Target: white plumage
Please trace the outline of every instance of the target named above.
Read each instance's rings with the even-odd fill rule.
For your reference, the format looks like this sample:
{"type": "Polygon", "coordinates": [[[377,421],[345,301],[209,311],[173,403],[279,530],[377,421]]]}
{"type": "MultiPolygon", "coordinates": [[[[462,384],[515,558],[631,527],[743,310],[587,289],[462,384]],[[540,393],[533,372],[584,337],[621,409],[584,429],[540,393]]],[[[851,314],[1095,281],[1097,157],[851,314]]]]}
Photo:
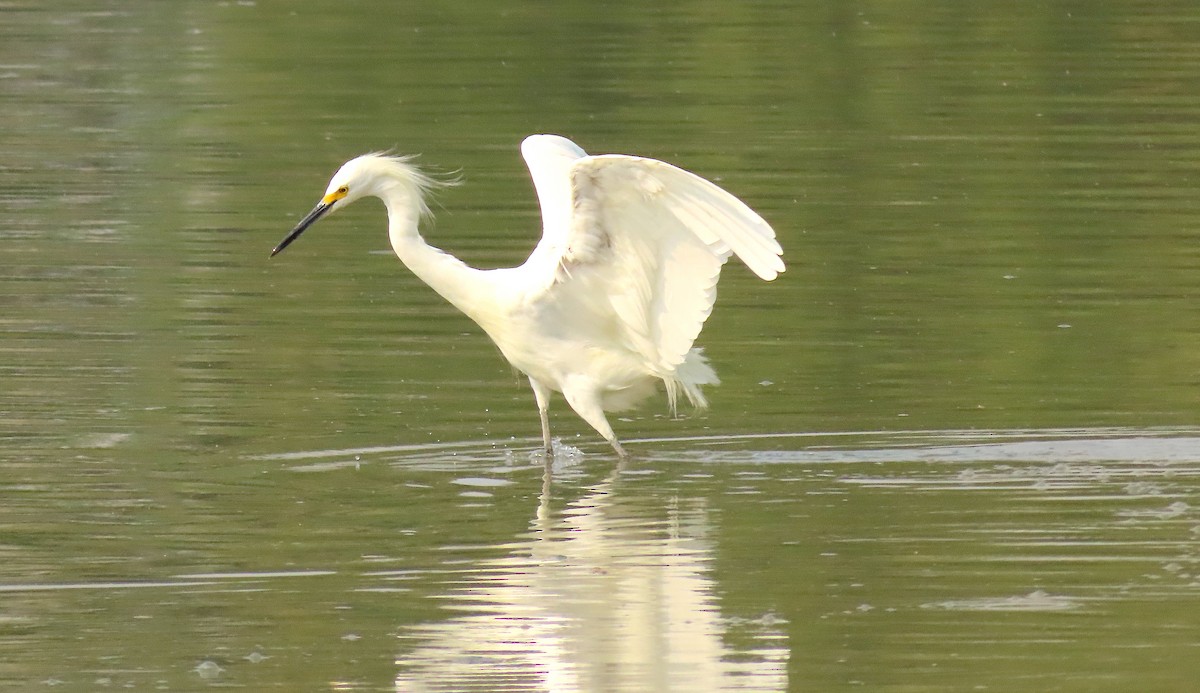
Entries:
{"type": "Polygon", "coordinates": [[[772,227],[740,200],[709,181],[659,160],[620,155],[589,156],[570,140],[554,135],[533,135],[521,144],[537,192],[543,219],[543,237],[525,263],[512,269],[478,270],[425,243],[418,230],[419,216],[428,211],[423,196],[438,183],[420,173],[406,158],[369,154],[349,161],[334,175],[320,204],[272,251],[276,255],[319,217],[364,196],[380,196],[388,210],[390,241],[397,255],[415,274],[484,328],[513,366],[528,377],[539,407],[545,449],[552,452],[547,412],[552,391],[561,392],[574,410],[624,455],[604,413],[627,408],[653,393],[657,382],[664,383],[672,412],[680,390],[696,407],[706,406],[701,386],[720,382],[700,351],[692,346],[713,307],[721,266],[734,253],[760,278],[770,281],[785,269],[772,227]]]}

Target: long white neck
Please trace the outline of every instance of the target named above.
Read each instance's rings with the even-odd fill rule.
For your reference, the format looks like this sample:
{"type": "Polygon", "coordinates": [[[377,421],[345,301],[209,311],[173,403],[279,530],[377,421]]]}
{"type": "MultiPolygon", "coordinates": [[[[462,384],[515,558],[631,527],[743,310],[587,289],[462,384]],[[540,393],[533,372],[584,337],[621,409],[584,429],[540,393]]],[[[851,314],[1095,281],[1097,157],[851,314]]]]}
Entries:
{"type": "Polygon", "coordinates": [[[387,209],[389,222],[389,237],[393,250],[402,262],[418,277],[457,308],[479,323],[487,315],[492,303],[493,293],[486,276],[486,272],[470,267],[455,257],[428,244],[420,234],[418,227],[420,203],[414,190],[397,185],[385,189],[380,195],[387,209]]]}

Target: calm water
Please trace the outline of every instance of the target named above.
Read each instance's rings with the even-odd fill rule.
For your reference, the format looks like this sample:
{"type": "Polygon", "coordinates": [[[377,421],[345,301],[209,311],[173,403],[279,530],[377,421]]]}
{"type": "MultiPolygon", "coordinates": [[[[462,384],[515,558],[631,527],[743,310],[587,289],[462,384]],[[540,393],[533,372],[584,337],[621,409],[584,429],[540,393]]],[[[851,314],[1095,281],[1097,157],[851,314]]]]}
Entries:
{"type": "Polygon", "coordinates": [[[335,3],[320,7],[263,2],[4,4],[0,14],[0,689],[71,690],[655,691],[659,690],[1180,691],[1200,680],[1200,214],[1199,8],[1190,2],[1047,2],[1016,13],[1007,3],[624,3],[593,7],[546,3],[335,3]],[[367,202],[323,223],[270,263],[266,253],[316,200],[339,163],[363,151],[393,147],[467,183],[441,194],[430,240],[483,267],[517,264],[536,241],[539,217],[516,145],[534,131],[563,132],[590,150],[659,156],[722,182],[777,228],[790,269],[770,285],[731,263],[702,342],[723,380],[707,413],[672,420],[658,401],[613,423],[636,457],[619,465],[596,435],[559,403],[551,422],[566,445],[550,466],[540,454],[534,402],[483,335],[389,256],[381,206],[367,202]]]}

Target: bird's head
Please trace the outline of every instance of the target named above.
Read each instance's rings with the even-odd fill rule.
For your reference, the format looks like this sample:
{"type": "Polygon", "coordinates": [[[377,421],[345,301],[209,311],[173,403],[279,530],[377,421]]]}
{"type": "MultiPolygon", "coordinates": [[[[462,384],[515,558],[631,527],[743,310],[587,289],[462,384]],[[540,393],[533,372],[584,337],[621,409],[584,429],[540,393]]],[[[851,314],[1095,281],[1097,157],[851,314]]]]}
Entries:
{"type": "Polygon", "coordinates": [[[282,251],[310,226],[322,217],[346,206],[363,197],[370,196],[382,197],[386,200],[389,189],[398,188],[413,196],[419,211],[427,211],[423,199],[424,191],[439,184],[420,172],[408,162],[408,158],[376,153],[371,153],[354,158],[344,164],[332,177],[321,200],[289,233],[271,252],[272,257],[282,251]]]}

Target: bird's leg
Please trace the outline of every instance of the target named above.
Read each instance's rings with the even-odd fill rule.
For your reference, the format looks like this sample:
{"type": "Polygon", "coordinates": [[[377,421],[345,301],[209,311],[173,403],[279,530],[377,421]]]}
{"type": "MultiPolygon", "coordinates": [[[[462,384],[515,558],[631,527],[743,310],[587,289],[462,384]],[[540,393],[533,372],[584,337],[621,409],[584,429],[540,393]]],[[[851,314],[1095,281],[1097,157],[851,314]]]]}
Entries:
{"type": "Polygon", "coordinates": [[[550,433],[548,419],[548,411],[546,407],[539,407],[539,411],[542,434],[544,448],[547,454],[553,454],[553,448],[550,433]]]}
{"type": "Polygon", "coordinates": [[[534,392],[539,412],[544,449],[547,454],[553,454],[553,450],[549,427],[548,414],[548,407],[551,394],[551,391],[541,383],[529,377],[530,384],[534,392]]]}
{"type": "Polygon", "coordinates": [[[624,459],[627,455],[615,435],[604,414],[598,394],[592,389],[581,390],[574,387],[563,387],[563,393],[565,398],[578,415],[588,423],[607,440],[619,456],[624,459]]]}

